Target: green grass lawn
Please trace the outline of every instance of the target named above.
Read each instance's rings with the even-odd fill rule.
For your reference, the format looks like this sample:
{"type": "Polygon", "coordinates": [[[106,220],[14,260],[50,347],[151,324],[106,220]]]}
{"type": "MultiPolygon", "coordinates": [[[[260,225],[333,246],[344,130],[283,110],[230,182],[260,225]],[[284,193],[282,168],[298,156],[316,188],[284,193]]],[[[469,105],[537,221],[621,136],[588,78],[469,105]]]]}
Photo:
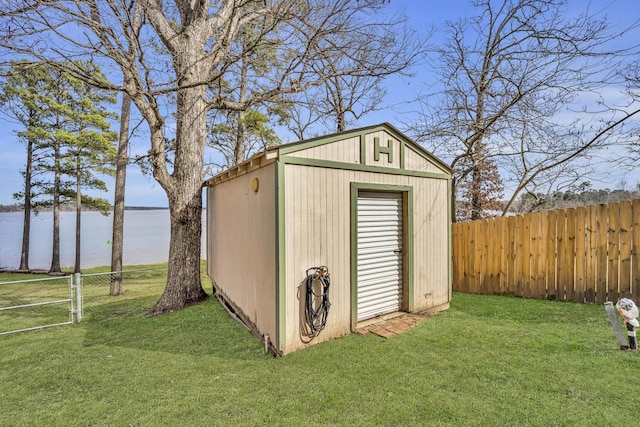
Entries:
{"type": "Polygon", "coordinates": [[[0,337],[0,426],[132,426],[339,425],[362,426],[615,426],[635,423],[637,399],[640,394],[640,353],[620,351],[602,306],[494,296],[454,294],[451,308],[418,324],[413,330],[389,339],[353,334],[278,358],[263,354],[263,346],[213,300],[172,314],[147,319],[144,315],[162,292],[162,281],[157,277],[126,284],[124,297],[95,296],[87,310],[86,322],[0,337]]]}

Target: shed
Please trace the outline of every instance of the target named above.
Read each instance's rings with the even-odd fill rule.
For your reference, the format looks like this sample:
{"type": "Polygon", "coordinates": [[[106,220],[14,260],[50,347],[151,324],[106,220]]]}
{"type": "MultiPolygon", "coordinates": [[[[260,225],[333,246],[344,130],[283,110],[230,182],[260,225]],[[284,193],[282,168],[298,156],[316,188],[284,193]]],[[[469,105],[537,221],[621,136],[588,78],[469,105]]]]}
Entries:
{"type": "Polygon", "coordinates": [[[435,312],[448,309],[451,298],[451,168],[389,124],[385,123],[271,148],[205,182],[207,205],[207,270],[218,298],[238,316],[253,333],[280,355],[350,333],[371,319],[397,312],[435,312]],[[311,307],[319,310],[323,282],[309,278],[318,266],[326,266],[330,275],[329,299],[330,307],[324,327],[320,332],[309,329],[305,291],[307,282],[315,291],[311,307]]]}

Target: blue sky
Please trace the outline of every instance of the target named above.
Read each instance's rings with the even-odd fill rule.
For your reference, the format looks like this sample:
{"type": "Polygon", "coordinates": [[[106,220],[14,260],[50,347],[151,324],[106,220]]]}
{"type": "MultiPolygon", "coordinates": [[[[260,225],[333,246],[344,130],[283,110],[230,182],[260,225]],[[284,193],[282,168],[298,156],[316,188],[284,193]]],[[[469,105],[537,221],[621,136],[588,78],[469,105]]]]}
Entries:
{"type": "MultiPolygon", "coordinates": [[[[389,10],[406,15],[412,28],[428,31],[432,27],[441,28],[446,20],[453,20],[474,13],[467,0],[449,0],[445,2],[438,0],[391,0],[389,10]]],[[[394,77],[386,82],[388,93],[385,103],[387,107],[363,118],[357,125],[362,126],[383,122],[390,122],[402,130],[400,123],[406,120],[406,115],[393,106],[413,99],[431,83],[433,78],[427,66],[414,70],[415,76],[411,78],[394,77]]],[[[0,159],[0,204],[15,204],[12,194],[22,188],[20,171],[24,166],[25,148],[15,135],[16,125],[0,114],[0,145],[2,152],[0,159]]],[[[128,206],[152,206],[167,207],[165,192],[150,176],[144,176],[136,165],[130,165],[127,171],[127,191],[125,201],[128,206]]],[[[640,18],[640,3],[636,0],[599,0],[591,2],[592,10],[603,10],[607,15],[611,24],[622,26],[640,18]]],[[[640,181],[640,173],[623,171],[612,173],[610,169],[595,186],[614,188],[624,179],[630,186],[640,181]]],[[[149,145],[142,131],[141,136],[135,139],[130,154],[145,153],[149,145]]],[[[588,2],[572,0],[580,11],[588,2]]],[[[98,194],[112,201],[113,196],[111,192],[98,194]]],[[[113,188],[112,180],[107,177],[108,187],[113,188]]],[[[283,142],[291,142],[283,135],[283,142]]],[[[640,40],[640,30],[635,39],[640,40]]]]}

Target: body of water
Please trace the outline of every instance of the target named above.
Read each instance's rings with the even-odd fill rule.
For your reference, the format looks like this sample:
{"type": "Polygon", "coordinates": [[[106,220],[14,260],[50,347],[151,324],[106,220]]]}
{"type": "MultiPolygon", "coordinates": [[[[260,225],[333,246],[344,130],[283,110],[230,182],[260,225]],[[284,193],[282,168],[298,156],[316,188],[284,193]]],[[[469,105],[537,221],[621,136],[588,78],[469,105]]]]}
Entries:
{"type": "MultiPolygon", "coordinates": [[[[164,262],[168,259],[170,228],[169,210],[125,210],[123,265],[134,265],[164,262]]],[[[109,266],[111,262],[112,214],[105,216],[97,212],[82,212],[81,237],[81,268],[101,266],[109,266]]],[[[23,212],[0,212],[0,268],[15,269],[19,268],[22,242],[23,212]]],[[[52,211],[32,215],[29,265],[31,269],[50,269],[52,254],[53,218],[52,211]]],[[[60,223],[60,263],[63,268],[73,267],[75,260],[75,212],[62,212],[60,223]]],[[[206,253],[205,244],[206,226],[203,214],[202,259],[206,253]]]]}

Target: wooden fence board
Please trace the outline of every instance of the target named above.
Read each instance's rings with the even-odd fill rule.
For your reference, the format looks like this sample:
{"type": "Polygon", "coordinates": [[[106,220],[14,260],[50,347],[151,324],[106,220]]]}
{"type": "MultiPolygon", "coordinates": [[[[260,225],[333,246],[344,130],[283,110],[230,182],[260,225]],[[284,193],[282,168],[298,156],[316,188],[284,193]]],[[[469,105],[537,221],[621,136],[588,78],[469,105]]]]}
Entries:
{"type": "Polygon", "coordinates": [[[539,291],[541,298],[547,298],[548,294],[547,295],[548,279],[549,273],[546,262],[546,247],[548,228],[547,230],[548,212],[540,212],[540,239],[539,266],[539,291]]]}
{"type": "MultiPolygon", "coordinates": [[[[461,240],[460,235],[462,228],[460,227],[453,226],[451,233],[451,252],[453,260],[459,259],[459,248],[461,240]]],[[[463,272],[462,262],[457,262],[452,264],[452,285],[454,289],[460,288],[460,278],[463,272]]]]}
{"type": "Polygon", "coordinates": [[[531,244],[531,215],[526,215],[521,217],[522,223],[522,232],[521,239],[522,243],[521,270],[521,295],[527,297],[531,297],[531,261],[532,257],[531,244]]]}
{"type": "Polygon", "coordinates": [[[547,298],[554,299],[557,297],[557,271],[556,254],[557,232],[557,223],[558,211],[548,211],[547,232],[547,249],[546,256],[549,273],[547,277],[547,298]]]}
{"type": "Polygon", "coordinates": [[[576,258],[575,254],[576,250],[576,210],[572,208],[566,210],[566,231],[565,254],[565,263],[566,267],[565,278],[565,299],[572,301],[576,299],[575,266],[576,258]]]}
{"type": "Polygon", "coordinates": [[[452,240],[454,290],[478,293],[506,293],[537,298],[542,297],[587,302],[603,303],[608,300],[616,302],[621,297],[629,297],[637,301],[640,297],[640,200],[543,212],[519,216],[453,224],[452,240]]]}
{"type": "Polygon", "coordinates": [[[620,204],[619,242],[619,298],[631,298],[631,236],[632,218],[631,201],[622,201],[620,204]]]}
{"type": "Polygon", "coordinates": [[[607,248],[608,222],[607,218],[608,214],[608,210],[607,205],[601,204],[597,206],[596,229],[597,234],[596,251],[596,302],[603,303],[607,300],[607,248]]]}
{"type": "Polygon", "coordinates": [[[516,229],[514,245],[516,253],[515,254],[516,259],[515,268],[516,281],[515,286],[515,294],[519,296],[523,296],[524,280],[525,280],[524,273],[524,263],[525,257],[528,257],[528,247],[525,246],[525,233],[523,221],[523,216],[519,215],[516,218],[516,229]]]}
{"type": "Polygon", "coordinates": [[[631,285],[632,289],[633,300],[638,302],[640,298],[640,199],[632,201],[632,241],[631,248],[632,255],[631,269],[632,281],[631,285]]]}
{"type": "Polygon", "coordinates": [[[558,300],[564,300],[566,293],[566,287],[568,279],[568,262],[566,258],[567,234],[567,230],[566,226],[567,220],[567,214],[566,210],[558,211],[557,222],[557,246],[556,250],[557,254],[557,279],[556,296],[558,300]]]}
{"type": "Polygon", "coordinates": [[[507,288],[508,279],[507,274],[508,256],[504,256],[507,252],[508,238],[507,221],[502,220],[496,221],[498,229],[499,241],[499,253],[498,258],[499,264],[500,288],[499,293],[505,293],[507,288]]]}
{"type": "Polygon", "coordinates": [[[487,263],[488,268],[486,280],[489,282],[488,287],[491,293],[500,293],[499,262],[500,255],[499,250],[500,246],[498,241],[499,237],[497,233],[497,222],[495,218],[491,218],[487,220],[487,231],[488,229],[487,238],[488,243],[487,252],[488,256],[487,263]]]}
{"type": "Polygon", "coordinates": [[[476,292],[487,293],[483,287],[482,284],[485,271],[484,262],[486,258],[486,254],[484,252],[484,245],[486,241],[486,223],[483,219],[475,223],[475,229],[474,233],[476,236],[474,272],[474,285],[476,292]]]}
{"type": "Polygon", "coordinates": [[[481,221],[475,221],[471,223],[472,228],[471,232],[474,236],[473,241],[473,271],[471,287],[472,287],[474,293],[484,293],[480,285],[481,275],[482,248],[480,240],[480,233],[481,221]]]}
{"type": "Polygon", "coordinates": [[[585,241],[586,245],[585,251],[586,255],[586,282],[587,280],[585,298],[587,302],[596,302],[596,298],[597,280],[596,276],[597,254],[596,250],[597,246],[597,210],[596,206],[588,206],[586,209],[585,241]]]}
{"type": "Polygon", "coordinates": [[[546,287],[544,277],[544,266],[542,262],[542,254],[544,251],[544,245],[542,229],[542,211],[531,215],[531,262],[530,287],[531,289],[530,296],[536,298],[544,298],[546,295],[546,287]]]}
{"type": "Polygon", "coordinates": [[[465,230],[468,226],[465,224],[454,224],[453,229],[457,231],[453,245],[453,260],[460,259],[463,262],[454,262],[454,271],[456,271],[456,278],[453,283],[453,288],[468,291],[465,287],[465,264],[462,260],[466,260],[464,249],[466,242],[465,236],[466,236],[465,230]]]}
{"type": "Polygon", "coordinates": [[[472,270],[468,267],[471,260],[469,252],[469,242],[471,238],[469,234],[470,223],[457,223],[453,225],[456,227],[460,227],[461,231],[460,235],[462,240],[461,241],[457,248],[457,252],[461,257],[460,262],[463,266],[463,272],[460,279],[461,290],[465,292],[471,292],[469,285],[469,272],[472,270]]]}
{"type": "Polygon", "coordinates": [[[476,292],[476,289],[474,288],[475,260],[475,233],[474,235],[475,228],[473,222],[468,224],[467,232],[468,242],[466,248],[468,260],[467,278],[466,282],[469,292],[476,292]]]}
{"type": "Polygon", "coordinates": [[[468,260],[467,264],[466,275],[466,286],[469,292],[474,291],[473,283],[474,277],[475,249],[474,245],[475,239],[474,231],[475,229],[472,223],[467,224],[466,235],[468,239],[467,243],[465,246],[465,251],[468,260]]]}
{"type": "Polygon", "coordinates": [[[493,293],[501,293],[500,262],[501,255],[500,250],[501,245],[498,224],[500,222],[493,218],[489,221],[491,226],[489,230],[493,247],[493,249],[490,253],[490,261],[492,276],[492,285],[493,293]]]}
{"type": "Polygon", "coordinates": [[[609,224],[608,228],[607,245],[608,249],[607,256],[607,298],[609,301],[616,302],[619,298],[619,223],[620,218],[619,203],[610,203],[608,206],[608,216],[609,224]]]}
{"type": "Polygon", "coordinates": [[[504,291],[507,293],[515,293],[515,284],[517,280],[515,267],[516,261],[515,235],[516,233],[516,217],[509,217],[507,220],[508,227],[507,246],[507,256],[506,254],[507,261],[508,281],[504,291]]]}
{"type": "Polygon", "coordinates": [[[586,209],[583,207],[578,207],[575,211],[575,295],[573,300],[583,302],[585,301],[585,295],[587,287],[586,279],[587,275],[586,266],[586,253],[585,249],[587,246],[585,230],[586,218],[586,209]]]}
{"type": "Polygon", "coordinates": [[[480,251],[480,257],[479,280],[478,285],[482,292],[483,293],[494,293],[491,289],[491,280],[489,276],[491,275],[490,268],[490,254],[487,250],[489,246],[489,220],[485,219],[481,221],[479,230],[481,241],[481,245],[479,245],[480,251]]]}

